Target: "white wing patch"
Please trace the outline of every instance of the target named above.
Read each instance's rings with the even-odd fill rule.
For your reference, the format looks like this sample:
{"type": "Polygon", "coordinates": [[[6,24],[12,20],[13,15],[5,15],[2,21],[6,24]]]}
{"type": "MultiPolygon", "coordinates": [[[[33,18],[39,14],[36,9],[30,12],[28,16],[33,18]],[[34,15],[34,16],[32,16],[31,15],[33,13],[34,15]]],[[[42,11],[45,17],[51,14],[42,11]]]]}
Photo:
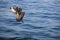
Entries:
{"type": "Polygon", "coordinates": [[[11,11],[15,13],[16,11],[12,8],[11,7],[11,11]]]}

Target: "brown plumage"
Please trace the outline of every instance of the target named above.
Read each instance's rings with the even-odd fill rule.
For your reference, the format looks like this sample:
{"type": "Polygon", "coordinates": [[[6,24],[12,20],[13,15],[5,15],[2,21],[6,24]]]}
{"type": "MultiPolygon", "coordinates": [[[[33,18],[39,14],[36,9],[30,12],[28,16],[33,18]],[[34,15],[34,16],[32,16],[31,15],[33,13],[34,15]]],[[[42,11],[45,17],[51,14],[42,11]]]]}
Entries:
{"type": "Polygon", "coordinates": [[[17,22],[22,21],[23,21],[23,18],[25,13],[23,12],[21,12],[19,16],[18,15],[18,19],[17,17],[16,20],[17,22]]]}
{"type": "Polygon", "coordinates": [[[25,14],[22,10],[21,8],[15,7],[17,8],[10,7],[11,11],[15,13],[18,17],[19,18],[16,18],[17,23],[18,22],[23,21],[24,14],[25,14]]]}

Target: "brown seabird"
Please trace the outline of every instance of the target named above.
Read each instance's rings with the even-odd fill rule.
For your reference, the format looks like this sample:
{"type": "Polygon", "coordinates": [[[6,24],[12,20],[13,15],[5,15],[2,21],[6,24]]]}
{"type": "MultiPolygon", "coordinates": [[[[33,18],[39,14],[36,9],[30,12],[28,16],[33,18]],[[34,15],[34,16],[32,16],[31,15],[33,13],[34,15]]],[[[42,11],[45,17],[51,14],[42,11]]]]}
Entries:
{"type": "Polygon", "coordinates": [[[17,23],[18,22],[23,21],[23,19],[25,12],[23,12],[21,8],[15,7],[17,8],[11,7],[10,6],[10,10],[18,16],[18,18],[16,18],[17,23]]]}

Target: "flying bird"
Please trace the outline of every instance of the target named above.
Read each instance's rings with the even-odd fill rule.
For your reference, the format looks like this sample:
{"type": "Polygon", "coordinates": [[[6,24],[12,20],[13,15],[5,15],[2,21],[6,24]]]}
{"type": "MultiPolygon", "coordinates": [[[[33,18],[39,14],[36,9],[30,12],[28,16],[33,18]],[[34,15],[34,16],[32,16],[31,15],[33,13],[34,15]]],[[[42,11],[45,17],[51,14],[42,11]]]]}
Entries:
{"type": "Polygon", "coordinates": [[[18,18],[16,18],[17,23],[18,22],[23,21],[23,18],[25,14],[26,13],[22,11],[22,8],[16,7],[17,8],[11,7],[10,8],[10,9],[12,12],[18,16],[18,18]]]}

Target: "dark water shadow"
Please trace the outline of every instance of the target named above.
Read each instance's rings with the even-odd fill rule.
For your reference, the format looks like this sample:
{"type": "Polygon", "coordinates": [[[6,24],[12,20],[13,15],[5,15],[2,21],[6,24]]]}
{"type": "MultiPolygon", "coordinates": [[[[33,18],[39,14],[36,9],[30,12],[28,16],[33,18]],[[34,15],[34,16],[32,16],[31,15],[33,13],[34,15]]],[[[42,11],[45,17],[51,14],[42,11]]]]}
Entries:
{"type": "Polygon", "coordinates": [[[6,38],[0,37],[0,40],[40,40],[38,39],[32,38],[30,37],[18,38],[17,37],[13,38],[6,38]]]}

